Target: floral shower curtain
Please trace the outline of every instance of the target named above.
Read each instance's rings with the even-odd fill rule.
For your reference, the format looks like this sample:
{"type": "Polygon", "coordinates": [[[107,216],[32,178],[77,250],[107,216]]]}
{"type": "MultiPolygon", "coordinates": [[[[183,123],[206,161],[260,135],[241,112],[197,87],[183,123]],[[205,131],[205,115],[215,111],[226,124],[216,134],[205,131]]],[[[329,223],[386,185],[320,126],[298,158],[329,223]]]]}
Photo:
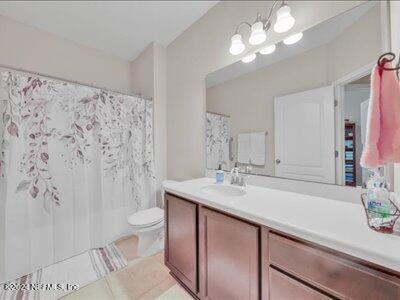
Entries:
{"type": "Polygon", "coordinates": [[[140,98],[36,76],[6,71],[0,73],[0,260],[0,282],[11,280],[45,266],[72,256],[92,248],[104,246],[130,231],[126,216],[132,213],[155,205],[155,186],[153,148],[153,114],[151,101],[140,98]]]}
{"type": "Polygon", "coordinates": [[[230,124],[230,117],[218,114],[207,112],[206,115],[206,165],[207,169],[217,169],[220,163],[224,167],[229,166],[230,161],[229,154],[230,124]]]}

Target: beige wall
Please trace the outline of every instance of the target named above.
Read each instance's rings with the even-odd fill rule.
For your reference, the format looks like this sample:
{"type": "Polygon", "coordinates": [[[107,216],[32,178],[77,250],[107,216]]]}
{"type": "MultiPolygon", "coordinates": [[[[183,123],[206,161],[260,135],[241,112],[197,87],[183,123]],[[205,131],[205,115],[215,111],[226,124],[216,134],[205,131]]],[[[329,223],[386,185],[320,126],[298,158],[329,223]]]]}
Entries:
{"type": "Polygon", "coordinates": [[[328,80],[332,82],[344,76],[350,72],[358,69],[376,60],[380,53],[382,48],[381,17],[380,5],[376,5],[358,20],[348,28],[339,36],[335,40],[329,44],[328,51],[329,60],[328,61],[328,80]]]}
{"type": "Polygon", "coordinates": [[[79,82],[86,84],[93,85],[123,92],[129,92],[129,62],[114,57],[59,37],[48,32],[31,27],[2,16],[0,16],[0,65],[4,65],[28,70],[79,82]]]}
{"type": "Polygon", "coordinates": [[[155,43],[150,43],[145,49],[135,60],[131,62],[130,68],[131,74],[131,86],[132,92],[139,93],[143,96],[153,98],[154,112],[154,145],[156,172],[157,181],[158,199],[161,197],[160,190],[162,180],[166,179],[167,160],[166,155],[167,146],[166,139],[166,53],[165,47],[155,43]]]}
{"type": "Polygon", "coordinates": [[[155,141],[155,157],[157,177],[160,183],[167,178],[167,71],[166,48],[158,44],[154,44],[154,70],[155,74],[154,81],[154,110],[155,118],[154,123],[155,131],[154,135],[155,141]]]}
{"type": "MultiPolygon", "coordinates": [[[[168,100],[167,121],[168,138],[167,142],[168,172],[168,177],[172,179],[186,179],[195,177],[204,176],[205,164],[205,140],[204,136],[205,124],[205,76],[209,73],[235,62],[248,53],[237,57],[230,55],[228,51],[229,47],[230,37],[239,23],[245,20],[252,21],[255,17],[257,12],[265,13],[273,3],[268,1],[221,1],[176,39],[167,48],[167,76],[168,80],[167,93],[168,100]]],[[[332,1],[328,3],[324,1],[288,1],[292,8],[292,12],[296,19],[296,24],[291,33],[304,30],[326,19],[360,4],[360,1],[332,1]]],[[[281,40],[284,36],[271,32],[269,36],[269,41],[281,40]]],[[[256,50],[250,47],[248,51],[256,50]]]]}
{"type": "Polygon", "coordinates": [[[141,52],[137,58],[130,63],[130,86],[131,92],[135,93],[140,94],[145,97],[152,98],[154,97],[154,45],[155,44],[151,43],[141,52]]]}
{"type": "MultiPolygon", "coordinates": [[[[267,142],[267,158],[265,167],[253,167],[253,173],[267,175],[274,175],[274,98],[280,96],[328,85],[347,74],[372,62],[379,56],[381,48],[380,7],[377,5],[369,11],[328,44],[262,68],[256,71],[248,73],[227,82],[208,88],[206,92],[206,110],[231,116],[231,134],[233,138],[232,149],[234,160],[237,161],[237,134],[245,132],[268,131],[267,142]]],[[[230,170],[231,165],[225,168],[230,170]]]]}
{"type": "MultiPolygon", "coordinates": [[[[274,97],[280,96],[296,92],[315,88],[327,85],[327,64],[326,47],[322,46],[291,58],[268,66],[213,87],[207,89],[207,111],[215,112],[229,115],[231,118],[231,135],[234,140],[232,144],[232,153],[235,161],[237,161],[237,133],[250,132],[267,131],[267,157],[265,167],[253,167],[252,173],[267,175],[274,175],[274,97]]],[[[228,170],[233,166],[228,166],[228,170]]]]}

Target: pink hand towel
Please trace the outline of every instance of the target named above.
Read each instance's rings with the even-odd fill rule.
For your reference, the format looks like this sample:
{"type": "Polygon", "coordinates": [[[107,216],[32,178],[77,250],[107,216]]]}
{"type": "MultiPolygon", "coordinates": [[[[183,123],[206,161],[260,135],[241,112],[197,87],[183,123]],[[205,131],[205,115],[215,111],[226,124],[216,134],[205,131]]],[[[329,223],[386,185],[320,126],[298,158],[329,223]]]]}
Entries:
{"type": "MultiPolygon", "coordinates": [[[[394,71],[385,71],[376,66],[371,75],[371,96],[369,104],[368,113],[366,135],[366,139],[360,162],[361,166],[367,168],[375,168],[381,166],[386,163],[400,162],[400,86],[394,71]]],[[[386,62],[385,67],[392,67],[390,63],[386,62]]]]}

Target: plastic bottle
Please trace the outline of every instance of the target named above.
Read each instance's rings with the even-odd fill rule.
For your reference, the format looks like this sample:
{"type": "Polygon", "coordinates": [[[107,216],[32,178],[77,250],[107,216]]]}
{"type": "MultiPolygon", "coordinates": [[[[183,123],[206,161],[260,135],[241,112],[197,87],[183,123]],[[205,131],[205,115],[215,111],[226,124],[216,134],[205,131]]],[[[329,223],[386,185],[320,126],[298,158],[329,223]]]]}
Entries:
{"type": "Polygon", "coordinates": [[[222,170],[222,166],[220,163],[218,169],[216,172],[216,183],[219,184],[223,183],[224,181],[224,171],[222,170]]]}

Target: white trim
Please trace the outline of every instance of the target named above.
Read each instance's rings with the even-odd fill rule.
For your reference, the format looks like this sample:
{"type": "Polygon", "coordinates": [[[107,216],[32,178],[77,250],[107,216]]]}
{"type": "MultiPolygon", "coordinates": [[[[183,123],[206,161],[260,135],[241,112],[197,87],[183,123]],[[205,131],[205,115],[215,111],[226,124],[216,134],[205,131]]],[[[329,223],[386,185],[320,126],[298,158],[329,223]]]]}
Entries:
{"type": "Polygon", "coordinates": [[[344,178],[345,178],[343,157],[344,157],[344,124],[343,119],[344,121],[344,105],[343,101],[344,97],[344,85],[340,86],[334,84],[334,96],[337,103],[335,107],[335,150],[338,154],[335,161],[335,172],[336,184],[340,185],[344,185],[344,178]]]}
{"type": "Polygon", "coordinates": [[[355,84],[351,83],[346,85],[346,91],[355,91],[366,90],[370,90],[370,84],[364,83],[359,83],[355,84]]]}
{"type": "Polygon", "coordinates": [[[341,85],[345,85],[356,80],[361,78],[371,73],[371,70],[375,67],[376,63],[375,61],[366,65],[347,74],[341,78],[333,82],[332,85],[337,86],[341,85]]]}
{"type": "MultiPolygon", "coordinates": [[[[335,161],[336,177],[336,184],[340,185],[344,185],[345,181],[344,179],[345,177],[343,157],[344,157],[344,86],[365,76],[369,75],[376,64],[376,62],[372,62],[368,64],[347,74],[341,78],[333,82],[335,97],[337,104],[335,111],[335,147],[338,152],[338,156],[335,161]]],[[[365,85],[360,84],[360,88],[363,85],[365,89],[365,85]]]]}

